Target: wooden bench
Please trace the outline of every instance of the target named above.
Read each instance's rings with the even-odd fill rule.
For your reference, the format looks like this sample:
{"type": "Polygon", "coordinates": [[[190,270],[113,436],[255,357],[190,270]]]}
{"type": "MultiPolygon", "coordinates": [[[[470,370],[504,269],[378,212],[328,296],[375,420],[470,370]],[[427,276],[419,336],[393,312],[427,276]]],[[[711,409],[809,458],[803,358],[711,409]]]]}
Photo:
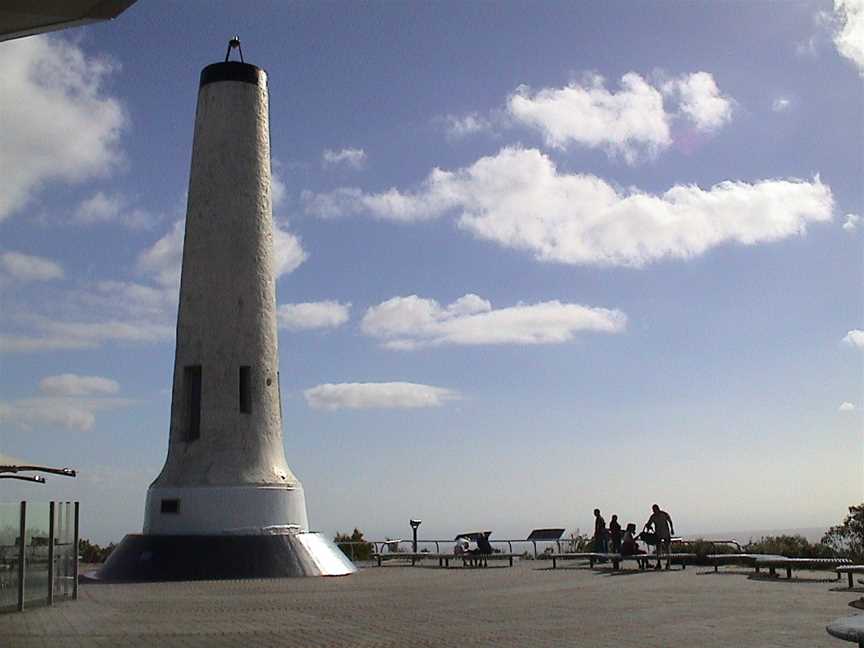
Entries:
{"type": "Polygon", "coordinates": [[[835,637],[846,641],[858,643],[859,648],[864,648],[864,615],[859,615],[837,619],[827,625],[826,630],[829,634],[835,637]]]}
{"type": "Polygon", "coordinates": [[[376,553],[372,555],[377,561],[377,565],[381,568],[383,561],[399,559],[411,560],[412,564],[425,559],[431,559],[438,560],[439,567],[449,568],[450,561],[462,561],[463,567],[488,567],[488,560],[507,560],[511,568],[515,559],[523,554],[511,553],[471,554],[437,553],[425,552],[389,552],[387,553],[376,553]]]}
{"type": "Polygon", "coordinates": [[[864,573],[864,565],[845,565],[835,568],[838,575],[838,581],[842,573],[846,573],[848,576],[848,587],[851,589],[853,586],[853,574],[859,574],[864,573]]]}

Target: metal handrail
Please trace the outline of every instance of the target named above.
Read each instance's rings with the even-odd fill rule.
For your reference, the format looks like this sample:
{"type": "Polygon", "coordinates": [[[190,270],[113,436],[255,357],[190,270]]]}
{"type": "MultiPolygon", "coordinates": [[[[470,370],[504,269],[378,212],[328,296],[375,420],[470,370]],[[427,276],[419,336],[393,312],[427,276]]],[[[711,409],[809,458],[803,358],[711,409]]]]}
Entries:
{"type": "MultiPolygon", "coordinates": [[[[405,544],[412,545],[413,539],[399,539],[385,540],[371,539],[358,541],[354,540],[339,541],[337,545],[346,545],[351,548],[352,558],[354,546],[361,545],[371,545],[376,553],[383,553],[384,547],[388,545],[397,549],[392,553],[397,553],[400,545],[405,544]]],[[[441,553],[441,545],[451,545],[455,544],[455,539],[417,539],[418,546],[425,544],[428,545],[435,544],[435,553],[441,553]]],[[[530,545],[533,541],[522,539],[490,539],[490,544],[506,544],[508,548],[508,553],[513,553],[513,543],[530,545]]],[[[557,543],[560,551],[560,541],[548,541],[557,543]]]]}

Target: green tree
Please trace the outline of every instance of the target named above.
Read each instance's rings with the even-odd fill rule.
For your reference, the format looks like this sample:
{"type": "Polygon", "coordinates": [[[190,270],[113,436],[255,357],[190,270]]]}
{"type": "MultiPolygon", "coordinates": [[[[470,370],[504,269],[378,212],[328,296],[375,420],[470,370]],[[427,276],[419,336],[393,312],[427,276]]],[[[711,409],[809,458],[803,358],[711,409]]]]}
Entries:
{"type": "Polygon", "coordinates": [[[95,543],[91,543],[88,539],[79,538],[79,542],[78,549],[81,562],[86,563],[103,563],[112,552],[116,545],[112,543],[105,547],[102,547],[95,543]]]}
{"type": "Polygon", "coordinates": [[[336,534],[334,541],[346,556],[356,561],[361,561],[370,560],[374,549],[374,544],[365,541],[362,532],[356,527],[351,535],[340,533],[336,534]]]}
{"type": "Polygon", "coordinates": [[[847,554],[857,562],[864,561],[864,503],[856,506],[849,506],[849,513],[840,525],[832,527],[828,530],[822,539],[822,543],[832,547],[838,553],[847,554]]]}

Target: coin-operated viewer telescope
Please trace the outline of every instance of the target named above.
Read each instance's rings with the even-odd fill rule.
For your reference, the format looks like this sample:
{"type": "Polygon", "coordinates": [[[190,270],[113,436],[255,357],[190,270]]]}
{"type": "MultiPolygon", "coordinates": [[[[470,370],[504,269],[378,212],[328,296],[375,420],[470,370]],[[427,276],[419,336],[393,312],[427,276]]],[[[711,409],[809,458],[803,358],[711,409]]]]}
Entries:
{"type": "Polygon", "coordinates": [[[148,489],[143,534],[126,536],[96,577],[108,580],[156,580],[349,574],[357,569],[327,537],[309,531],[303,488],[286,463],[282,434],[274,264],[267,73],[254,65],[228,60],[232,47],[239,47],[239,40],[232,39],[225,62],[209,65],[201,72],[192,156],[181,279],[168,454],[164,468],[148,489]]]}

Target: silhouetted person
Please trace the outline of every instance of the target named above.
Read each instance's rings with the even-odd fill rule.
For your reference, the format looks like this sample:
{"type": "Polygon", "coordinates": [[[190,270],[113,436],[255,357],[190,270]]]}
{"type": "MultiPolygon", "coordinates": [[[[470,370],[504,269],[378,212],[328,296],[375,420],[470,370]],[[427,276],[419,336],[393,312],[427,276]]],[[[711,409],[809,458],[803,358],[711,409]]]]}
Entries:
{"type": "Polygon", "coordinates": [[[661,510],[657,504],[652,505],[653,512],[646,524],[644,529],[652,528],[656,536],[656,541],[657,561],[656,569],[661,569],[661,547],[665,548],[667,559],[666,569],[671,568],[671,537],[674,533],[674,526],[669,514],[661,510]]]}
{"type": "Polygon", "coordinates": [[[644,554],[645,552],[639,548],[635,537],[636,531],[636,523],[629,523],[627,526],[622,539],[620,553],[625,556],[644,554]]]}
{"type": "Polygon", "coordinates": [[[489,540],[489,536],[491,532],[479,533],[476,541],[477,547],[476,553],[483,555],[488,555],[493,553],[493,549],[489,540]]]}
{"type": "Polygon", "coordinates": [[[595,529],[593,541],[594,549],[594,553],[608,553],[608,533],[605,525],[605,521],[601,514],[599,509],[594,509],[595,523],[595,529]]]}
{"type": "Polygon", "coordinates": [[[613,514],[610,521],[608,529],[609,537],[611,541],[611,551],[614,553],[620,553],[621,549],[622,535],[622,530],[617,518],[617,514],[613,514]]]}

